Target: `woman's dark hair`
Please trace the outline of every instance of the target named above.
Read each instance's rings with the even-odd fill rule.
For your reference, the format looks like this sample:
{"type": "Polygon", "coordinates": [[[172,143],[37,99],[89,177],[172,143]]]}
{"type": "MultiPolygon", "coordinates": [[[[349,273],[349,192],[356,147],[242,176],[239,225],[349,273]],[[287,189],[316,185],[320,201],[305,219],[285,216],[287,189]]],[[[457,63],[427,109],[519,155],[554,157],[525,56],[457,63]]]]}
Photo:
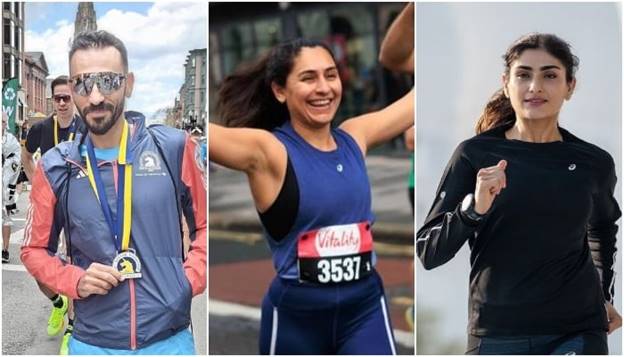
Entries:
{"type": "MultiPolygon", "coordinates": [[[[544,50],[561,62],[565,68],[567,82],[570,83],[575,77],[575,73],[579,64],[579,60],[571,51],[571,46],[565,41],[553,34],[531,33],[521,37],[510,46],[503,57],[505,65],[505,74],[509,76],[512,63],[521,56],[524,51],[528,49],[540,49],[544,50]]],[[[477,134],[498,126],[516,122],[515,112],[512,107],[510,99],[505,96],[503,89],[498,89],[490,99],[483,111],[476,125],[475,129],[477,134]]]]}
{"type": "Polygon", "coordinates": [[[291,71],[294,63],[294,59],[303,47],[322,47],[335,59],[331,50],[327,45],[319,41],[295,39],[275,45],[270,51],[253,62],[239,67],[235,72],[224,79],[219,88],[216,109],[217,115],[222,123],[229,127],[247,127],[271,130],[290,119],[286,104],[280,103],[275,97],[271,88],[273,82],[280,86],[285,86],[287,77],[291,71]]]}

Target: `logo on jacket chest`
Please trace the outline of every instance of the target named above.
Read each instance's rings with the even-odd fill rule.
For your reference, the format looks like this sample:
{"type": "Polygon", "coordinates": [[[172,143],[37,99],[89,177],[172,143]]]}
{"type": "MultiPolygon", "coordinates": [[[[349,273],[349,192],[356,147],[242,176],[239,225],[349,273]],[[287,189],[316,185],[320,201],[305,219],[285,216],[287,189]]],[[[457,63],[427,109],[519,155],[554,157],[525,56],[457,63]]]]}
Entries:
{"type": "Polygon", "coordinates": [[[165,174],[162,168],[160,156],[156,153],[150,150],[146,150],[141,153],[137,161],[135,164],[137,169],[136,176],[164,176],[165,174]]]}

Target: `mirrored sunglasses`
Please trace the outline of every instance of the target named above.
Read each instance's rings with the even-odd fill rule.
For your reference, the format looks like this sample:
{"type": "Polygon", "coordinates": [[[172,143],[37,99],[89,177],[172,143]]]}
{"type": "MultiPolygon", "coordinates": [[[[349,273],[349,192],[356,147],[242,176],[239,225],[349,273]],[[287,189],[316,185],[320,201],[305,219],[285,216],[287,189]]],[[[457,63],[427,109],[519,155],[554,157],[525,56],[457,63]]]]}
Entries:
{"type": "Polygon", "coordinates": [[[81,96],[90,96],[93,86],[97,84],[98,90],[102,95],[109,95],[120,89],[126,76],[123,74],[111,72],[99,72],[95,73],[85,73],[72,77],[71,82],[74,93],[81,96]]]}

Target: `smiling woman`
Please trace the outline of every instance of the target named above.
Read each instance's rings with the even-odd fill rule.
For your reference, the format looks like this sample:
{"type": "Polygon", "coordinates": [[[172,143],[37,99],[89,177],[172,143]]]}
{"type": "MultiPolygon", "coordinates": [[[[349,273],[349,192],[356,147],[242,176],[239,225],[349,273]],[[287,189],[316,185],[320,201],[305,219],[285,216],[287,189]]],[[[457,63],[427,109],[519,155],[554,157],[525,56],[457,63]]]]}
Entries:
{"type": "MultiPolygon", "coordinates": [[[[376,258],[371,230],[374,218],[371,208],[371,191],[364,158],[369,149],[405,131],[414,123],[414,100],[412,91],[386,108],[344,121],[337,129],[331,126],[342,97],[342,84],[334,57],[328,46],[321,42],[298,39],[276,45],[269,53],[224,79],[220,89],[217,110],[220,118],[229,128],[213,124],[209,126],[209,158],[219,164],[247,173],[256,208],[265,229],[277,274],[263,300],[260,339],[260,353],[268,354],[396,354],[381,277],[375,271],[376,258]]],[[[413,17],[405,19],[406,25],[413,26],[413,17]]]]}
{"type": "Polygon", "coordinates": [[[559,115],[564,101],[571,99],[576,83],[577,57],[572,54],[569,44],[555,35],[532,33],[522,37],[511,45],[504,56],[505,70],[502,79],[503,88],[497,91],[485,108],[476,126],[477,135],[463,142],[458,146],[445,171],[429,214],[417,234],[416,249],[425,269],[432,269],[451,260],[467,240],[471,250],[468,337],[467,354],[608,354],[607,335],[621,326],[621,317],[613,306],[614,284],[614,260],[617,226],[621,213],[613,194],[616,181],[614,161],[609,153],[578,138],[559,126],[559,115]]]}
{"type": "Polygon", "coordinates": [[[221,86],[217,105],[221,121],[230,127],[241,127],[260,128],[271,130],[290,119],[290,112],[285,104],[288,98],[296,116],[302,120],[306,115],[302,103],[312,99],[301,99],[301,97],[312,96],[333,98],[333,104],[328,112],[329,120],[333,118],[341,98],[342,87],[331,51],[323,42],[299,39],[277,47],[251,64],[240,68],[236,73],[228,77],[221,86]],[[315,93],[316,83],[326,87],[321,89],[320,94],[315,93]]]}

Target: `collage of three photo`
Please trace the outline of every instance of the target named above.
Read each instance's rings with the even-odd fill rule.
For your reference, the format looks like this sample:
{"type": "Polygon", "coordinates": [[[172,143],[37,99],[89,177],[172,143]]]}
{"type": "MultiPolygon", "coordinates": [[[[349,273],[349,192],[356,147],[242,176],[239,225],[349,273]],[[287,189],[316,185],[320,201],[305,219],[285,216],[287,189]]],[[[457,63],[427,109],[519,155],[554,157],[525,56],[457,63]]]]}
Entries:
{"type": "Polygon", "coordinates": [[[622,354],[621,254],[622,82],[622,2],[438,2],[156,2],[3,2],[3,199],[2,354],[188,354],[211,355],[298,354],[448,355],[453,354],[622,354]]]}

